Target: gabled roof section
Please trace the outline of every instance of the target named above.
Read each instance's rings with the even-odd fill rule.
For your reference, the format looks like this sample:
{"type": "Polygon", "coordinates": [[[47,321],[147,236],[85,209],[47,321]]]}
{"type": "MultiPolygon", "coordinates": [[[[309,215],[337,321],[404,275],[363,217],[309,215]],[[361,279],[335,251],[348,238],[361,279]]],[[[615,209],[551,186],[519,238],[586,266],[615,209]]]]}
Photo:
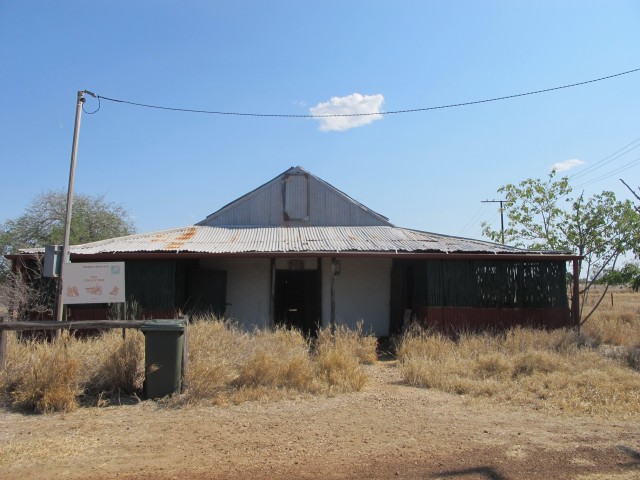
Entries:
{"type": "Polygon", "coordinates": [[[375,212],[347,195],[327,182],[312,174],[301,167],[297,166],[290,168],[263,185],[231,202],[195,225],[202,226],[393,226],[387,217],[375,212]]]}

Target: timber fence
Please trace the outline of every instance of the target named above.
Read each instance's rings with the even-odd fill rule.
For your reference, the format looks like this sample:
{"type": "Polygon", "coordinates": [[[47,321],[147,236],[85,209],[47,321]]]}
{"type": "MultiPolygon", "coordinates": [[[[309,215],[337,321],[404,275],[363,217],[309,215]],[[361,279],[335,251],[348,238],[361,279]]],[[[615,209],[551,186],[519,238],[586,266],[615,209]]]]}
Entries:
{"type": "MultiPolygon", "coordinates": [[[[64,321],[59,322],[55,321],[6,321],[4,317],[0,317],[0,368],[4,368],[7,352],[7,345],[8,341],[7,336],[7,331],[51,331],[70,330],[68,331],[91,330],[123,329],[123,336],[125,329],[139,329],[149,322],[157,321],[157,319],[151,320],[86,320],[64,321]]],[[[180,320],[185,323],[183,353],[182,372],[183,378],[186,363],[187,345],[187,330],[188,318],[182,318],[178,319],[169,319],[173,321],[180,320]]]]}

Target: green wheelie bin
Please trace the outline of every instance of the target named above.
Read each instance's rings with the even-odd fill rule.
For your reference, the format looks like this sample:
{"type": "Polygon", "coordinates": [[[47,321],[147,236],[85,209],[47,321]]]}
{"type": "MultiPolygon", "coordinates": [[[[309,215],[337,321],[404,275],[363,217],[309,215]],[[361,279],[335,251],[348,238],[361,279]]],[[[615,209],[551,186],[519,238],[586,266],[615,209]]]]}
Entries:
{"type": "Polygon", "coordinates": [[[159,398],[180,392],[182,383],[182,369],[185,329],[184,321],[176,320],[157,320],[147,322],[140,328],[145,336],[145,367],[144,394],[146,398],[151,399],[159,398]]]}

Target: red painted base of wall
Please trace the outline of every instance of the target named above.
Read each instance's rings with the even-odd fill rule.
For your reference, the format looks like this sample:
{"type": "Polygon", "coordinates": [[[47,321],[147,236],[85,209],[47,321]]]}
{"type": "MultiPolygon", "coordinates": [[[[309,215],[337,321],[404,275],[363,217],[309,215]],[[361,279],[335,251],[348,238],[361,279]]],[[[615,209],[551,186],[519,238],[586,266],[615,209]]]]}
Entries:
{"type": "Polygon", "coordinates": [[[421,306],[413,310],[422,326],[448,334],[456,334],[467,331],[471,332],[505,330],[516,327],[552,329],[569,327],[573,326],[569,308],[511,309],[485,308],[457,307],[431,307],[421,306]]]}

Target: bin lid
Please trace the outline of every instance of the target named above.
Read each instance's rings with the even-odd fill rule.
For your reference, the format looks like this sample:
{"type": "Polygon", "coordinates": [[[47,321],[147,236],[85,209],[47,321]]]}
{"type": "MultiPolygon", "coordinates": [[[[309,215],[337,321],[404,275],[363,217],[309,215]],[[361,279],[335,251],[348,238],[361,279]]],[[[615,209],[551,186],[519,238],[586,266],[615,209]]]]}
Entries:
{"type": "Polygon", "coordinates": [[[183,332],[185,327],[183,320],[161,319],[147,322],[140,328],[143,333],[149,331],[176,331],[183,332]]]}

